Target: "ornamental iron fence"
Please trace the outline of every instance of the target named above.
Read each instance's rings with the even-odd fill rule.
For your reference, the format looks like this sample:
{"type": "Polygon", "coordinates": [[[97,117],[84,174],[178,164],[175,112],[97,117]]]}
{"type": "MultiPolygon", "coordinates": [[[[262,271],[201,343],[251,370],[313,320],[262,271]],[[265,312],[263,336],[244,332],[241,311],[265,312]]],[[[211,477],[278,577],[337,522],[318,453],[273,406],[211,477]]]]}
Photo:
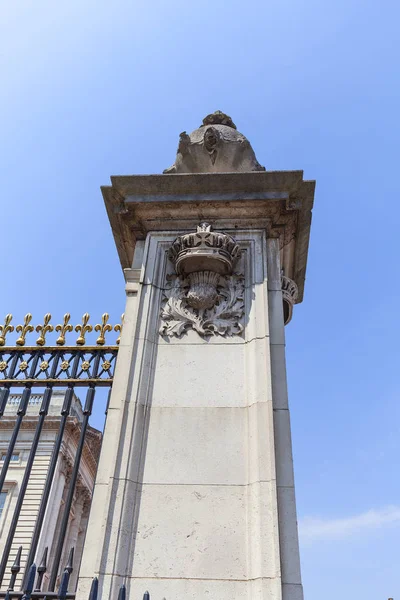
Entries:
{"type": "MultiPolygon", "coordinates": [[[[93,486],[101,443],[101,433],[89,425],[95,402],[97,388],[107,388],[111,391],[123,322],[112,326],[109,322],[109,314],[103,313],[101,322],[92,327],[88,312],[83,315],[82,322],[74,327],[70,322],[70,314],[65,314],[63,322],[53,327],[49,312],[40,325],[33,326],[31,313],[26,315],[23,323],[16,326],[15,331],[18,335],[13,345],[5,345],[14,330],[12,315],[8,314],[0,328],[0,433],[1,461],[0,484],[0,598],[47,598],[74,599],[85,532],[77,532],[78,519],[74,526],[72,518],[78,490],[86,493],[79,509],[84,515],[83,506],[87,508],[82,528],[87,522],[93,486]],[[44,549],[43,542],[49,534],[43,523],[49,523],[49,513],[58,511],[52,525],[53,537],[44,549]],[[80,556],[76,557],[77,547],[65,548],[73,526],[80,556]],[[61,460],[67,461],[68,471],[56,486],[56,472],[62,474],[61,460]],[[10,472],[17,463],[20,475],[18,481],[8,481],[10,472]],[[106,337],[112,330],[120,335],[112,345],[106,344],[106,337]],[[98,332],[94,346],[86,344],[86,336],[93,331],[98,332]],[[53,346],[47,343],[47,339],[54,330],[58,335],[53,346]],[[79,334],[74,344],[66,344],[74,329],[79,334]],[[27,345],[26,341],[35,331],[39,334],[33,345],[27,345]],[[76,389],[85,392],[83,407],[75,393],[76,389]],[[13,493],[5,511],[5,497],[11,489],[13,493]],[[24,448],[23,460],[19,460],[18,448],[24,448]],[[19,389],[21,393],[15,394],[13,388],[19,389]],[[67,447],[68,456],[61,453],[67,447]],[[89,467],[83,469],[85,460],[89,467]],[[41,393],[31,393],[41,389],[41,393]]],[[[90,595],[91,600],[97,600],[98,582],[94,578],[90,595]]],[[[124,600],[126,591],[122,585],[118,598],[124,600]]]]}

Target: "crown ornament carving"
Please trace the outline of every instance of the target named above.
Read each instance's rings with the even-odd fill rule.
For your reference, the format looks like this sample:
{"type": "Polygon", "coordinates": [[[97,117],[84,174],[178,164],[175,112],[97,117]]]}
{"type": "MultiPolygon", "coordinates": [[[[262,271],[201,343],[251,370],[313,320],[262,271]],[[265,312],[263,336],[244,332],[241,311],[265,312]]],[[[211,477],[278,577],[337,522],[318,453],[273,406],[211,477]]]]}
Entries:
{"type": "Polygon", "coordinates": [[[168,276],[168,279],[173,281],[173,287],[164,291],[164,300],[161,312],[162,324],[160,328],[160,335],[180,337],[187,329],[192,328],[202,336],[215,335],[233,335],[241,333],[243,327],[240,321],[244,311],[244,285],[242,276],[232,273],[241,251],[235,239],[226,233],[211,230],[211,225],[205,222],[197,226],[197,231],[180,236],[175,239],[168,253],[169,258],[175,267],[176,275],[168,276]]]}
{"type": "Polygon", "coordinates": [[[227,234],[220,232],[212,231],[210,224],[204,222],[199,225],[196,232],[190,233],[177,237],[170,248],[169,257],[173,264],[178,275],[186,276],[192,273],[200,271],[210,271],[224,275],[231,275],[233,267],[240,254],[240,249],[234,238],[227,234]]]}
{"type": "Polygon", "coordinates": [[[240,254],[240,248],[232,236],[221,232],[212,231],[210,223],[204,222],[197,227],[197,231],[177,237],[169,250],[169,257],[174,265],[177,275],[188,280],[189,288],[186,297],[188,304],[193,308],[198,310],[211,309],[215,304],[218,298],[217,287],[221,276],[231,275],[234,265],[240,254]]]}

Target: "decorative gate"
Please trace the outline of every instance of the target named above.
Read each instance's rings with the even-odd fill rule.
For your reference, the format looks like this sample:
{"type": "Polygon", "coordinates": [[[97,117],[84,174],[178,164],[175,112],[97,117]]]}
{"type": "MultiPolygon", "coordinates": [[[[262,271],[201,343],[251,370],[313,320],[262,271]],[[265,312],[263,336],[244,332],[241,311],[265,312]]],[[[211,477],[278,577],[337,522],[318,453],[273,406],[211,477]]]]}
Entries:
{"type": "MultiPolygon", "coordinates": [[[[79,480],[83,452],[88,443],[88,434],[100,441],[100,433],[97,437],[88,423],[95,406],[96,389],[102,387],[111,389],[122,325],[109,325],[109,315],[104,312],[100,323],[92,327],[89,314],[85,313],[80,324],[73,326],[70,322],[70,314],[65,314],[62,324],[52,325],[50,313],[45,315],[43,323],[36,326],[32,325],[32,315],[27,313],[23,323],[14,327],[18,336],[13,345],[6,345],[14,330],[11,314],[6,315],[4,324],[0,326],[0,420],[0,442],[4,447],[1,457],[0,490],[1,559],[0,566],[0,598],[75,598],[76,576],[71,583],[72,571],[79,571],[80,556],[76,556],[76,549],[65,547],[71,509],[79,480]],[[69,467],[69,473],[51,547],[44,547],[38,557],[40,539],[45,537],[44,525],[47,512],[53,508],[50,501],[61,451],[68,425],[73,422],[75,435],[74,452],[69,467]],[[19,468],[24,467],[22,479],[17,486],[13,486],[13,502],[7,501],[8,513],[2,515],[6,495],[4,491],[11,465],[18,460],[16,447],[27,426],[27,418],[33,426],[33,437],[25,454],[27,460],[20,461],[19,468]],[[50,420],[55,430],[52,451],[47,460],[43,462],[39,449],[50,420]],[[18,546],[17,527],[24,524],[23,516],[31,526],[25,527],[26,546],[18,546]],[[35,459],[40,466],[44,485],[35,485],[35,459]],[[33,486],[33,497],[37,502],[33,510],[29,503],[27,493],[29,485],[33,486]],[[94,330],[98,334],[94,345],[88,345],[85,338],[94,330]],[[75,393],[78,388],[85,392],[83,409],[75,393]],[[106,344],[106,335],[117,331],[113,345],[106,344]],[[35,330],[38,335],[34,345],[28,345],[26,340],[33,337],[35,330]],[[70,339],[74,330],[79,334],[73,346],[70,339]],[[54,345],[47,344],[47,339],[55,331],[54,345]],[[14,394],[13,388],[21,388],[22,393],[14,394]],[[40,394],[32,393],[33,388],[44,391],[40,394]],[[59,388],[64,394],[61,403],[59,388]]],[[[94,578],[90,598],[94,600],[97,596],[97,580],[94,578]]],[[[121,587],[120,596],[124,597],[125,589],[121,587]]]]}

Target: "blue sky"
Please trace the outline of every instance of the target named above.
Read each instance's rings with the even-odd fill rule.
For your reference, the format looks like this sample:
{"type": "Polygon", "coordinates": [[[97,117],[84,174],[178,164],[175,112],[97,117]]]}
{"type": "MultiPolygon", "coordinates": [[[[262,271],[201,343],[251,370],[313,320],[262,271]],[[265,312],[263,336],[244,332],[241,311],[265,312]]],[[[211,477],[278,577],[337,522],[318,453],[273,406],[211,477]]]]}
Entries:
{"type": "Polygon", "coordinates": [[[261,163],[268,169],[304,169],[305,178],[318,180],[304,300],[287,329],[287,356],[305,597],[310,600],[362,597],[371,600],[400,596],[399,367],[397,308],[399,295],[398,258],[399,219],[398,196],[399,82],[398,47],[399,3],[392,1],[321,0],[173,1],[4,1],[0,7],[1,127],[1,313],[13,312],[17,321],[29,310],[37,322],[49,310],[57,321],[68,310],[75,321],[87,310],[95,321],[107,310],[115,323],[124,308],[123,279],[99,188],[113,174],[159,173],[173,162],[180,131],[194,129],[206,114],[218,109],[228,113],[251,142],[261,163]]]}

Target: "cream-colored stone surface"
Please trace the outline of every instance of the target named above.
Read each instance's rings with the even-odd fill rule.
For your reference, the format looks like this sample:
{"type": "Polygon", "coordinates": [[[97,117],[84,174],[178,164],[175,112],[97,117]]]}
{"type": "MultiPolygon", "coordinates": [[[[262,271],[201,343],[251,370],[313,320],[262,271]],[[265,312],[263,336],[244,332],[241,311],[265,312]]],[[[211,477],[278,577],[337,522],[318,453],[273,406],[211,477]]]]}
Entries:
{"type": "Polygon", "coordinates": [[[248,439],[247,408],[183,407],[153,407],[150,413],[146,458],[143,476],[143,483],[163,484],[244,485],[248,482],[248,439]]]}
{"type": "Polygon", "coordinates": [[[246,404],[244,374],[244,345],[235,344],[220,346],[192,346],[183,344],[171,346],[159,345],[157,355],[157,366],[154,377],[154,385],[152,397],[152,406],[213,407],[243,406],[246,404]]]}
{"type": "Polygon", "coordinates": [[[294,481],[291,437],[289,410],[282,410],[274,409],[274,428],[275,440],[276,458],[275,462],[276,466],[277,479],[280,487],[294,487],[294,481]]]}
{"type": "MultiPolygon", "coordinates": [[[[134,269],[127,276],[127,314],[110,405],[81,573],[78,600],[86,600],[91,578],[98,572],[102,600],[115,597],[122,582],[127,584],[129,597],[141,597],[148,588],[153,598],[219,598],[246,597],[250,600],[281,600],[281,571],[287,583],[295,583],[296,550],[293,532],[296,528],[295,515],[287,498],[279,495],[276,488],[289,482],[292,454],[288,450],[290,426],[286,417],[275,417],[273,408],[285,403],[284,337],[280,293],[275,281],[267,279],[267,247],[276,252],[277,246],[266,241],[264,234],[256,229],[234,233],[244,250],[238,267],[245,276],[245,297],[244,334],[232,337],[214,336],[203,338],[191,330],[180,338],[165,339],[158,334],[163,288],[169,285],[165,275],[172,272],[166,253],[177,232],[150,233],[145,244],[139,248],[134,269]],[[284,570],[286,559],[292,563],[284,570]],[[280,522],[289,519],[288,527],[280,522]]],[[[299,600],[290,593],[285,600],[299,600]]]]}
{"type": "Polygon", "coordinates": [[[269,326],[270,344],[273,345],[277,344],[280,345],[285,345],[285,334],[283,325],[282,292],[280,291],[270,290],[268,293],[268,301],[270,320],[269,326]]]}
{"type": "Polygon", "coordinates": [[[285,347],[284,345],[273,344],[270,348],[271,380],[274,409],[288,409],[288,394],[286,372],[285,347]]]}
{"type": "Polygon", "coordinates": [[[248,578],[253,579],[266,577],[273,578],[280,578],[279,544],[277,522],[276,489],[275,481],[269,482],[258,482],[247,486],[247,525],[248,547],[248,578]]]}
{"type": "Polygon", "coordinates": [[[193,486],[171,485],[163,486],[144,484],[140,500],[141,505],[135,543],[135,559],[132,566],[132,577],[158,577],[220,579],[247,579],[246,544],[246,487],[224,485],[210,486],[193,486]]]}
{"type": "Polygon", "coordinates": [[[300,584],[294,584],[282,583],[282,600],[303,600],[303,586],[300,584]]]}
{"type": "MultiPolygon", "coordinates": [[[[151,599],[174,598],[183,598],[191,600],[218,598],[220,600],[232,600],[232,598],[248,598],[248,600],[281,600],[281,591],[279,581],[267,579],[250,581],[196,579],[182,578],[177,579],[171,578],[164,579],[160,578],[124,578],[116,576],[105,575],[101,579],[99,590],[99,597],[104,598],[115,597],[118,593],[118,588],[123,582],[127,586],[127,598],[141,599],[145,591],[149,591],[151,599]]],[[[80,590],[82,597],[88,598],[91,584],[91,578],[80,578],[80,590]]]]}
{"type": "Polygon", "coordinates": [[[281,600],[281,591],[279,581],[266,578],[248,581],[215,580],[171,579],[166,580],[158,579],[135,578],[127,581],[127,589],[131,598],[142,598],[144,590],[148,590],[151,598],[186,598],[190,600],[207,599],[217,598],[223,600],[231,600],[234,598],[253,600],[281,600]]]}
{"type": "Polygon", "coordinates": [[[263,482],[269,482],[276,479],[274,453],[274,439],[272,409],[272,402],[260,402],[250,406],[248,410],[248,432],[246,453],[246,457],[248,466],[248,483],[263,482]]]}
{"type": "Polygon", "coordinates": [[[249,407],[235,408],[186,408],[174,407],[152,408],[149,414],[149,422],[143,483],[182,484],[244,485],[258,481],[270,481],[275,478],[273,455],[273,438],[271,412],[271,403],[256,403],[249,407]]]}
{"type": "Polygon", "coordinates": [[[285,583],[297,584],[301,583],[298,534],[296,514],[295,492],[293,487],[278,487],[279,532],[281,552],[285,558],[281,565],[282,577],[282,581],[285,583]]]}

